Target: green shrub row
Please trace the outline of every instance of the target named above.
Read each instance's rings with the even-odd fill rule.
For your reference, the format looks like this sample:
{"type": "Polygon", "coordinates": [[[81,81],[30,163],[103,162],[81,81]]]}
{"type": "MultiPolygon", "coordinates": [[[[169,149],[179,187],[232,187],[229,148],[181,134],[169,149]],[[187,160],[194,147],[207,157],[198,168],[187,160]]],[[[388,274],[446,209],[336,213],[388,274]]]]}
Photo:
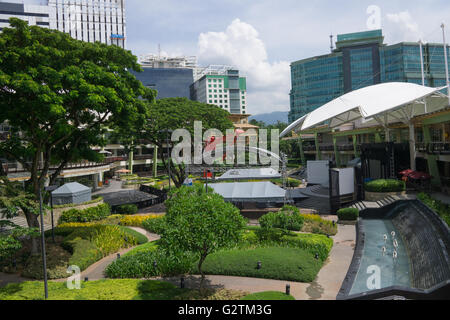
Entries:
{"type": "Polygon", "coordinates": [[[355,208],[343,208],[337,211],[337,213],[338,219],[344,221],[353,221],[358,219],[359,215],[359,210],[355,208]]]}
{"type": "Polygon", "coordinates": [[[433,199],[430,195],[423,193],[419,193],[421,194],[418,194],[417,198],[429,207],[434,211],[445,221],[448,226],[450,226],[450,206],[446,204],[439,200],[433,199]]]}
{"type": "Polygon", "coordinates": [[[79,222],[88,222],[101,220],[107,218],[111,213],[111,209],[109,205],[105,203],[96,206],[81,210],[77,209],[71,209],[63,212],[60,217],[58,223],[60,224],[64,223],[79,222]]]}
{"type": "Polygon", "coordinates": [[[156,234],[162,234],[162,232],[164,229],[166,222],[166,220],[165,215],[164,217],[152,219],[148,219],[143,221],[142,223],[142,227],[149,232],[156,234]]]}
{"type": "Polygon", "coordinates": [[[115,213],[119,214],[128,215],[132,215],[137,213],[138,212],[138,208],[136,205],[132,204],[125,204],[127,205],[122,205],[115,208],[115,213]]]}
{"type": "Polygon", "coordinates": [[[138,251],[134,254],[125,256],[115,261],[106,268],[105,273],[109,278],[119,278],[123,279],[128,278],[149,278],[161,276],[174,276],[188,273],[191,271],[193,263],[195,259],[190,253],[168,253],[160,249],[155,250],[138,251]]]}
{"type": "Polygon", "coordinates": [[[388,192],[401,192],[406,190],[406,184],[404,181],[391,179],[381,179],[377,180],[371,181],[365,184],[365,190],[369,192],[381,193],[388,192]]]}

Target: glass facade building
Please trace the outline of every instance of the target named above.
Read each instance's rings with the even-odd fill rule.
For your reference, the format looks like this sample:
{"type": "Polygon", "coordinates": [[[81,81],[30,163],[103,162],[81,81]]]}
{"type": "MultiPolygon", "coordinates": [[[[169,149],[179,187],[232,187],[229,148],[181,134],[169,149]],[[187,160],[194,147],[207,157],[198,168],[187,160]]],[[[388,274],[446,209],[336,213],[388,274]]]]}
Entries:
{"type": "MultiPolygon", "coordinates": [[[[384,44],[384,38],[380,29],[370,31],[338,35],[335,49],[331,54],[309,58],[291,63],[292,88],[290,94],[290,105],[289,122],[292,122],[334,99],[348,92],[372,85],[385,82],[409,82],[422,84],[420,57],[420,47],[418,43],[409,43],[405,42],[389,46],[384,44]]],[[[423,44],[423,54],[425,78],[425,86],[437,87],[446,85],[444,55],[444,49],[442,44],[430,44],[423,44]]],[[[450,47],[447,52],[450,61],[450,47]]]]}
{"type": "Polygon", "coordinates": [[[53,18],[53,10],[47,6],[39,5],[26,5],[18,1],[13,1],[11,0],[6,2],[0,2],[0,31],[4,28],[9,26],[9,19],[13,17],[21,19],[28,22],[29,25],[35,25],[46,28],[50,28],[54,29],[56,26],[55,22],[53,18]]]}
{"type": "Polygon", "coordinates": [[[190,99],[190,85],[194,82],[193,73],[193,69],[183,68],[156,68],[146,67],[142,66],[143,72],[132,72],[136,77],[136,78],[142,82],[144,86],[157,90],[158,94],[156,99],[169,98],[184,97],[190,99]]]}

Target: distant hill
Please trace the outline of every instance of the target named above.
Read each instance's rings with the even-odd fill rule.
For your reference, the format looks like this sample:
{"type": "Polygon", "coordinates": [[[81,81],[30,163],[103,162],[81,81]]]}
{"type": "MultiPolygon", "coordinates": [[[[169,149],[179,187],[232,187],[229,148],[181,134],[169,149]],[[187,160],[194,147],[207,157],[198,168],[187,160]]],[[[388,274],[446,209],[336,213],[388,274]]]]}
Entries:
{"type": "Polygon", "coordinates": [[[249,120],[251,120],[255,119],[256,121],[260,121],[264,122],[268,125],[275,124],[279,121],[284,123],[288,123],[288,114],[289,112],[285,111],[287,112],[275,112],[263,114],[255,115],[250,117],[249,120]]]}

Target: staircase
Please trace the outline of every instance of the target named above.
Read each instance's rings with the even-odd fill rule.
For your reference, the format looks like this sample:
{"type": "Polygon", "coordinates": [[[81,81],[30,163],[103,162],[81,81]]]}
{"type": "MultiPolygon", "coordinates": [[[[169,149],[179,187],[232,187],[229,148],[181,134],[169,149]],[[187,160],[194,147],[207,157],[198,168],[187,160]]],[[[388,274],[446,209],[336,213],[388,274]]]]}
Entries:
{"type": "Polygon", "coordinates": [[[365,210],[366,209],[371,209],[382,208],[391,204],[397,201],[404,200],[415,200],[417,196],[411,195],[403,195],[401,196],[389,196],[381,200],[373,202],[369,201],[361,201],[357,202],[350,206],[351,208],[355,208],[361,211],[365,210]]]}

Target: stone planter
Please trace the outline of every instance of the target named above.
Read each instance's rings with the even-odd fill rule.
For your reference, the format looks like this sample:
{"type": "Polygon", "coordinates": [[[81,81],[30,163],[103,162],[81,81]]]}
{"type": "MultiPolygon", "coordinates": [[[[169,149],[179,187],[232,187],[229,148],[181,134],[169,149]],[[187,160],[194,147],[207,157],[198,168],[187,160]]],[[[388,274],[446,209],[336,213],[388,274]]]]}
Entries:
{"type": "Polygon", "coordinates": [[[384,193],[372,192],[365,191],[365,200],[367,201],[371,201],[373,202],[382,200],[389,196],[402,196],[406,195],[406,191],[400,192],[388,192],[384,193]]]}

